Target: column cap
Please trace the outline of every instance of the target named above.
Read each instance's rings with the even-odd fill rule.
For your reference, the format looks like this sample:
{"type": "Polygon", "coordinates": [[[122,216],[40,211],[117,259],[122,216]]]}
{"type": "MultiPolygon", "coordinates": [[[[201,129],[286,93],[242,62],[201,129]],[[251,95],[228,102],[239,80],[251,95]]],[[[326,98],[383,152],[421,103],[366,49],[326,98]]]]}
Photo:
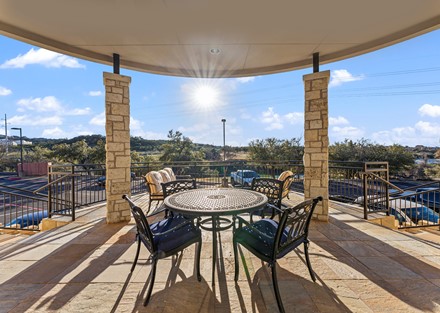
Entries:
{"type": "Polygon", "coordinates": [[[303,76],[303,81],[313,80],[318,79],[325,78],[329,79],[330,75],[330,70],[326,70],[326,71],[317,72],[315,73],[307,74],[303,76]]]}
{"type": "Polygon", "coordinates": [[[125,76],[108,72],[103,72],[104,83],[105,83],[105,79],[109,79],[113,80],[120,81],[128,83],[131,83],[131,77],[129,76],[125,76]]]}

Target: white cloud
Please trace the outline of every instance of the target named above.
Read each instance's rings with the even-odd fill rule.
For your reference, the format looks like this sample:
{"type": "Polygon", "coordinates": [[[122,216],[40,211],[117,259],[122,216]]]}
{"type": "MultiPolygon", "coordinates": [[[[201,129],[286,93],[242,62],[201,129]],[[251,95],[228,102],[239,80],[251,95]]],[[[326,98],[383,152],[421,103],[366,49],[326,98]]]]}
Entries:
{"type": "Polygon", "coordinates": [[[91,108],[87,107],[85,108],[76,108],[66,113],[66,115],[71,115],[75,116],[88,115],[91,113],[91,108]]]}
{"type": "Polygon", "coordinates": [[[261,122],[268,125],[265,128],[266,130],[283,129],[284,125],[283,125],[281,116],[277,113],[275,113],[272,107],[269,107],[267,111],[262,112],[261,117],[261,122]]]}
{"type": "Polygon", "coordinates": [[[304,122],[304,113],[300,112],[291,112],[284,115],[279,114],[274,111],[273,107],[269,107],[266,111],[262,112],[259,121],[264,124],[266,124],[265,130],[276,130],[283,129],[286,122],[293,125],[300,124],[304,122]]]}
{"type": "Polygon", "coordinates": [[[300,124],[304,122],[304,113],[300,112],[292,112],[285,115],[284,114],[284,118],[288,123],[293,124],[300,124]]]}
{"type": "Polygon", "coordinates": [[[236,80],[240,83],[246,83],[251,82],[255,80],[255,79],[254,75],[253,77],[244,77],[236,78],[236,80]]]}
{"type": "Polygon", "coordinates": [[[349,123],[347,119],[341,116],[337,116],[339,117],[329,117],[329,124],[330,126],[343,125],[348,125],[349,123]]]}
{"type": "Polygon", "coordinates": [[[338,141],[346,139],[354,139],[352,140],[361,139],[364,135],[364,131],[356,127],[350,126],[341,127],[337,126],[335,126],[330,129],[330,137],[332,137],[332,141],[338,141]]]}
{"type": "Polygon", "coordinates": [[[165,134],[148,131],[143,131],[144,122],[141,121],[133,118],[134,117],[130,117],[130,132],[131,136],[139,136],[146,139],[156,140],[161,139],[166,139],[166,135],[165,134]]]}
{"type": "Polygon", "coordinates": [[[389,145],[397,143],[403,145],[413,146],[418,145],[437,146],[439,142],[440,124],[427,122],[423,121],[418,121],[414,126],[398,127],[388,130],[379,131],[372,134],[372,139],[376,142],[389,145]]]}
{"type": "Polygon", "coordinates": [[[101,96],[103,94],[102,91],[90,91],[89,90],[88,95],[94,97],[101,96]]]}
{"type": "Polygon", "coordinates": [[[415,128],[419,131],[421,132],[422,136],[426,136],[430,137],[439,138],[440,136],[440,124],[433,123],[422,121],[420,121],[415,124],[415,128]]]}
{"type": "Polygon", "coordinates": [[[17,103],[19,112],[23,112],[27,110],[42,112],[56,111],[62,113],[62,107],[58,99],[53,96],[47,96],[43,98],[36,98],[20,99],[17,103]]]}
{"type": "Polygon", "coordinates": [[[6,96],[12,94],[12,91],[9,89],[5,87],[1,86],[0,87],[0,96],[6,96]]]}
{"type": "Polygon", "coordinates": [[[77,59],[51,51],[42,48],[35,50],[33,48],[23,55],[21,54],[14,58],[7,61],[0,65],[0,68],[23,68],[28,65],[35,64],[39,64],[49,68],[58,68],[62,67],[73,68],[85,68],[85,65],[79,63],[77,59]]]}
{"type": "Polygon", "coordinates": [[[89,122],[89,124],[99,126],[105,126],[105,112],[101,112],[101,113],[93,117],[89,122]]]}
{"type": "Polygon", "coordinates": [[[424,104],[419,108],[418,113],[422,116],[439,117],[440,117],[440,106],[438,105],[424,104]]]}
{"type": "Polygon", "coordinates": [[[49,138],[67,138],[67,136],[65,132],[60,128],[58,127],[53,127],[55,128],[45,129],[44,129],[42,133],[42,137],[49,138]]]}
{"type": "Polygon", "coordinates": [[[62,118],[59,116],[51,116],[47,117],[41,116],[22,115],[20,116],[14,116],[8,119],[8,122],[15,127],[15,125],[26,126],[52,126],[62,125],[63,123],[62,118]]]}
{"type": "Polygon", "coordinates": [[[364,79],[364,75],[354,76],[346,70],[344,69],[340,69],[342,70],[335,70],[331,72],[331,77],[329,85],[329,87],[333,87],[338,86],[344,83],[349,82],[356,81],[364,79]]]}

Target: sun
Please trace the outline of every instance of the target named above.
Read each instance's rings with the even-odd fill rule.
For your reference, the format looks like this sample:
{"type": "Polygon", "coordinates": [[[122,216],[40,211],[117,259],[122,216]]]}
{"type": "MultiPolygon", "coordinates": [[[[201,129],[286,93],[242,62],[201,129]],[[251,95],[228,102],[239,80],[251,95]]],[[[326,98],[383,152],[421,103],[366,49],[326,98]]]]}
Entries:
{"type": "Polygon", "coordinates": [[[217,87],[206,84],[202,84],[197,86],[196,86],[193,91],[193,95],[192,96],[193,100],[197,106],[205,108],[209,108],[217,106],[219,102],[219,97],[220,93],[217,87]]]}

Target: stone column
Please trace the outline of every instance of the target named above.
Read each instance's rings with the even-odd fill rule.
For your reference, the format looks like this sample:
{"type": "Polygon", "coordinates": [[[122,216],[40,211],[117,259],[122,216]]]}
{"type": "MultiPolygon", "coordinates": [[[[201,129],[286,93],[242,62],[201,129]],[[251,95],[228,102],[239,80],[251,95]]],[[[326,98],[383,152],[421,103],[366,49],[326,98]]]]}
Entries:
{"type": "Polygon", "coordinates": [[[130,127],[129,85],[131,81],[131,77],[110,73],[104,73],[103,75],[106,92],[105,99],[106,131],[106,187],[107,209],[107,223],[116,223],[130,220],[130,209],[127,202],[121,198],[123,194],[130,194],[131,181],[130,168],[131,164],[130,153],[130,127]]]}
{"type": "Polygon", "coordinates": [[[329,143],[328,134],[328,87],[330,71],[324,71],[303,76],[305,88],[305,113],[304,136],[304,195],[305,199],[313,198],[318,196],[322,196],[324,200],[318,204],[315,210],[313,218],[324,221],[328,221],[328,147],[329,143]]]}

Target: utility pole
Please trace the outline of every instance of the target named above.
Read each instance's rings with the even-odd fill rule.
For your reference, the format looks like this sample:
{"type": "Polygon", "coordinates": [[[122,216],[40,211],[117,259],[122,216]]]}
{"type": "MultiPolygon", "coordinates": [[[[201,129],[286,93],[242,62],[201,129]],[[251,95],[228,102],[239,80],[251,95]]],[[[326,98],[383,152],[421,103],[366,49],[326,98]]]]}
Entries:
{"type": "Polygon", "coordinates": [[[8,153],[8,147],[9,143],[8,141],[7,126],[7,116],[5,113],[5,119],[4,117],[5,125],[5,141],[6,149],[6,153],[8,153]]]}
{"type": "Polygon", "coordinates": [[[22,132],[22,128],[14,127],[13,126],[12,130],[19,130],[20,134],[20,157],[21,167],[21,171],[22,172],[18,173],[18,175],[20,178],[22,174],[23,176],[23,141],[22,132]]]}

